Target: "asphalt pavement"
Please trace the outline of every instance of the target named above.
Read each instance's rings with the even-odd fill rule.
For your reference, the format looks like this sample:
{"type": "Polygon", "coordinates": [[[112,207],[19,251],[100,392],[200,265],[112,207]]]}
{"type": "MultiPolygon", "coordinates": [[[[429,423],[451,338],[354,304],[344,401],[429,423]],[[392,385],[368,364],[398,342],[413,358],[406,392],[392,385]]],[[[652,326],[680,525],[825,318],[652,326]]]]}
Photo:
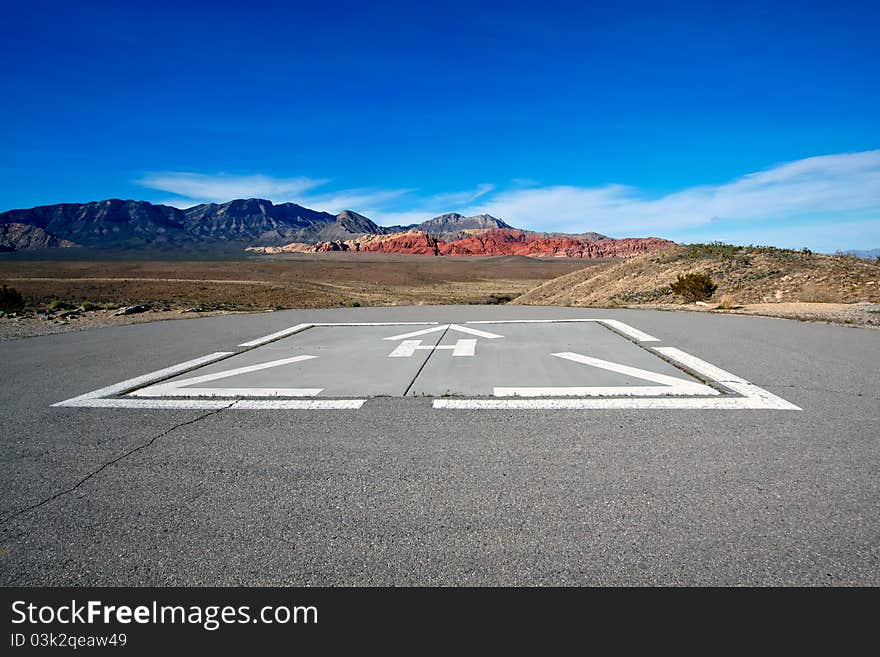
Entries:
{"type": "Polygon", "coordinates": [[[496,306],[422,307],[272,312],[130,325],[0,342],[0,452],[5,492],[0,500],[0,585],[880,585],[880,330],[786,320],[703,313],[496,306]]]}

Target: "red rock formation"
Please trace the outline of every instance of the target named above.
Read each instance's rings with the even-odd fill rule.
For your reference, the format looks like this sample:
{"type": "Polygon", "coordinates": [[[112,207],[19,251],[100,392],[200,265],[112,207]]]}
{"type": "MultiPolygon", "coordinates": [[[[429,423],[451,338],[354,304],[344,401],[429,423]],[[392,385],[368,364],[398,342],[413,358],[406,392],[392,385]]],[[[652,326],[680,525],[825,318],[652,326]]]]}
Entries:
{"type": "Polygon", "coordinates": [[[439,255],[439,245],[444,243],[418,230],[404,233],[377,237],[386,239],[365,240],[357,241],[356,250],[363,252],[400,253],[422,255],[439,255]]]}
{"type": "Polygon", "coordinates": [[[597,258],[630,257],[642,253],[670,246],[675,243],[657,238],[643,238],[605,239],[589,241],[572,237],[556,236],[549,236],[512,229],[499,229],[488,231],[449,243],[441,243],[440,253],[444,255],[520,255],[540,257],[597,258]]]}
{"type": "Polygon", "coordinates": [[[636,238],[588,240],[556,235],[550,236],[513,229],[494,229],[481,231],[452,242],[445,242],[420,231],[411,231],[386,235],[366,235],[352,240],[323,242],[311,245],[300,243],[294,243],[280,247],[248,247],[248,251],[268,253],[291,252],[323,252],[342,251],[413,254],[417,255],[486,256],[521,255],[535,257],[600,258],[624,258],[671,246],[673,242],[658,238],[636,238]]]}

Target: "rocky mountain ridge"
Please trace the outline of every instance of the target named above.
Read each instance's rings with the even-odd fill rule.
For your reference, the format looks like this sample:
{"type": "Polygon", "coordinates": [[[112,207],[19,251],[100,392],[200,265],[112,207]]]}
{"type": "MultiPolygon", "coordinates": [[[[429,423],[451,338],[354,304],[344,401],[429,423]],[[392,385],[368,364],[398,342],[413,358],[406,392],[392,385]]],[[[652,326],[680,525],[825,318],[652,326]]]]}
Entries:
{"type": "Polygon", "coordinates": [[[275,204],[265,199],[249,198],[220,203],[206,203],[183,209],[141,201],[116,199],[83,203],[66,203],[0,212],[0,250],[9,252],[79,246],[96,249],[123,250],[153,249],[174,250],[248,249],[255,252],[315,252],[338,251],[408,253],[432,255],[488,255],[515,254],[545,257],[604,258],[618,257],[659,247],[663,240],[614,240],[597,233],[574,235],[535,233],[514,228],[502,220],[487,214],[472,216],[448,213],[412,225],[383,227],[357,212],[346,210],[335,215],[290,203],[275,204]]]}

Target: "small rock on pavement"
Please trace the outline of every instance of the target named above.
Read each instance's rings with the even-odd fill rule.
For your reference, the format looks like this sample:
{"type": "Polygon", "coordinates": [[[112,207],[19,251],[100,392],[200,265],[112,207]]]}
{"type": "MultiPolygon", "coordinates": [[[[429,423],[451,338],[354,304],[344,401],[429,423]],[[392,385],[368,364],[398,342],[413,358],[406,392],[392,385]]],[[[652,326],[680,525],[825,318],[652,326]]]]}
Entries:
{"type": "Polygon", "coordinates": [[[151,308],[147,305],[134,305],[132,306],[124,307],[118,310],[114,314],[114,316],[119,316],[135,314],[145,312],[151,308]]]}

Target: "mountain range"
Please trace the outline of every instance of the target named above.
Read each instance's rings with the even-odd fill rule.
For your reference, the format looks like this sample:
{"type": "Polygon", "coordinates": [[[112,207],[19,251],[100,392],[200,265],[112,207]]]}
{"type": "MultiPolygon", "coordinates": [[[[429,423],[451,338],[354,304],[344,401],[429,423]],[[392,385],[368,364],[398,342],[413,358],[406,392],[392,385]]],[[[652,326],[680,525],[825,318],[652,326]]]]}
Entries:
{"type": "Polygon", "coordinates": [[[257,252],[301,251],[375,251],[437,255],[485,255],[508,254],[567,257],[611,257],[658,248],[672,243],[658,238],[630,238],[624,242],[594,232],[575,235],[537,233],[516,229],[502,220],[486,214],[467,217],[456,213],[443,214],[418,224],[383,227],[357,212],[346,210],[335,215],[290,203],[275,204],[268,200],[252,198],[235,200],[220,204],[206,203],[183,209],[141,201],[113,199],[86,203],[66,203],[0,212],[0,252],[80,247],[115,250],[148,249],[208,251],[222,247],[257,252]]]}

